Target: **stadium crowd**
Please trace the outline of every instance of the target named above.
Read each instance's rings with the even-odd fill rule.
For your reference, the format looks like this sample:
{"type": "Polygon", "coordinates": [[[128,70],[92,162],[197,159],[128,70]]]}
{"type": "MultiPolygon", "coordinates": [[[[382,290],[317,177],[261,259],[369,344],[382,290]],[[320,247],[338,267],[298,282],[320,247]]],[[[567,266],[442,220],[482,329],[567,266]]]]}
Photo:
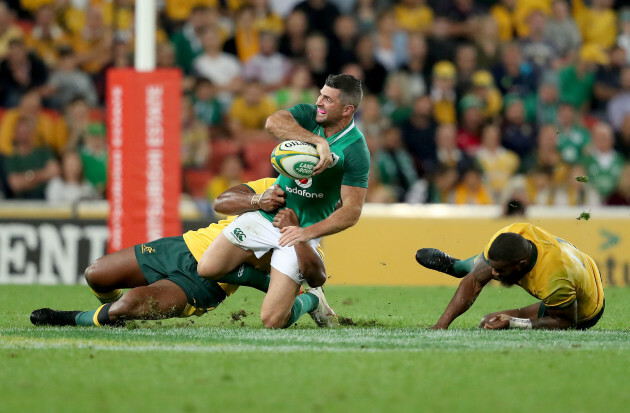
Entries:
{"type": "MultiPolygon", "coordinates": [[[[349,73],[362,80],[365,94],[356,119],[373,156],[367,202],[494,204],[517,198],[523,205],[630,205],[630,10],[623,1],[601,0],[163,0],[158,1],[157,67],[182,69],[182,159],[184,192],[196,200],[208,202],[236,183],[272,175],[268,156],[276,143],[264,129],[265,118],[277,110],[304,102],[314,103],[328,73],[349,73]]],[[[107,146],[104,122],[105,72],[112,67],[133,67],[134,0],[9,0],[0,3],[0,191],[5,198],[68,201],[103,198],[106,185],[107,146]]]]}

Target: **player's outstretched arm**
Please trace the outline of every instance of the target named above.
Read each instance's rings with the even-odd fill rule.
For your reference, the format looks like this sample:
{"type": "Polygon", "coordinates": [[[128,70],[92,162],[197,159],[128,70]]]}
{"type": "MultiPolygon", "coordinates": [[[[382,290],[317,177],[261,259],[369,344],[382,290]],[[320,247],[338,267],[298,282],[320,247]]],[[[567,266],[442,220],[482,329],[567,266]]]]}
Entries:
{"type": "Polygon", "coordinates": [[[314,168],[315,176],[325,170],[332,161],[332,154],[327,140],[305,129],[300,125],[289,111],[285,110],[280,110],[268,117],[264,128],[274,137],[281,140],[297,140],[310,143],[316,146],[320,159],[319,163],[314,168]]]}
{"type": "Polygon", "coordinates": [[[237,215],[246,212],[261,209],[265,211],[270,212],[284,206],[286,194],[278,185],[273,185],[262,194],[257,194],[253,193],[251,188],[246,185],[241,184],[227,190],[217,197],[214,204],[214,208],[217,213],[228,215],[237,215]]]}
{"type": "Polygon", "coordinates": [[[484,260],[480,259],[475,263],[472,271],[464,277],[463,277],[455,294],[437,323],[431,328],[435,329],[447,329],[456,318],[465,312],[471,307],[483,288],[492,278],[492,268],[484,260]]]}
{"type": "Polygon", "coordinates": [[[356,224],[360,217],[367,190],[366,188],[343,185],[341,187],[341,206],[325,219],[319,222],[305,228],[295,227],[294,226],[281,229],[282,234],[279,240],[280,246],[290,246],[296,243],[340,232],[356,224]]]}
{"type": "Polygon", "coordinates": [[[527,318],[518,318],[521,316],[514,317],[504,313],[496,315],[483,324],[484,329],[494,330],[516,328],[550,329],[548,330],[576,328],[577,322],[577,300],[574,300],[571,304],[565,307],[554,309],[547,306],[545,316],[538,318],[537,315],[527,318]]]}
{"type": "MultiPolygon", "coordinates": [[[[294,246],[298,259],[298,264],[301,272],[310,287],[318,287],[323,285],[326,280],[326,274],[324,264],[321,258],[308,242],[298,242],[294,246]]],[[[293,226],[299,227],[299,221],[295,212],[291,208],[287,208],[280,211],[274,218],[273,225],[281,229],[286,227],[293,226]]]]}

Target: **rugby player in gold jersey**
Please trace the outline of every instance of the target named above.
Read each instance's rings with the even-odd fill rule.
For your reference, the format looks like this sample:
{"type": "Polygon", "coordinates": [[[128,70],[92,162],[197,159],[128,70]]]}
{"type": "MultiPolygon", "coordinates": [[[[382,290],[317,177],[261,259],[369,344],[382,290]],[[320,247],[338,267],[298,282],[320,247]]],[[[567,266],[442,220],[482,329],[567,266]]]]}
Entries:
{"type": "Polygon", "coordinates": [[[543,329],[588,329],[595,325],[603,315],[605,303],[601,275],[593,259],[568,242],[532,224],[516,223],[499,230],[488,242],[483,253],[465,260],[458,260],[439,250],[431,248],[417,250],[416,259],[424,267],[446,273],[462,280],[453,298],[433,328],[446,329],[459,316],[470,308],[481,291],[491,280],[496,280],[507,286],[518,285],[540,301],[526,307],[495,312],[482,317],[479,327],[486,329],[530,328],[543,329]]]}

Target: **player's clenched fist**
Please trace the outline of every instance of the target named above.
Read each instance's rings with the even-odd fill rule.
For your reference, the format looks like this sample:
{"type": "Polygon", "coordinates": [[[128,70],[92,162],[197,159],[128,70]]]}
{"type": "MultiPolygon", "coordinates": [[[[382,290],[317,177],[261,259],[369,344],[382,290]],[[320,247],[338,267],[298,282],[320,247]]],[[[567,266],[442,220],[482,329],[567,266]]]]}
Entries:
{"type": "Polygon", "coordinates": [[[286,202],[286,193],[276,184],[271,187],[264,192],[261,197],[258,203],[261,209],[267,212],[274,211],[284,206],[286,202]]]}

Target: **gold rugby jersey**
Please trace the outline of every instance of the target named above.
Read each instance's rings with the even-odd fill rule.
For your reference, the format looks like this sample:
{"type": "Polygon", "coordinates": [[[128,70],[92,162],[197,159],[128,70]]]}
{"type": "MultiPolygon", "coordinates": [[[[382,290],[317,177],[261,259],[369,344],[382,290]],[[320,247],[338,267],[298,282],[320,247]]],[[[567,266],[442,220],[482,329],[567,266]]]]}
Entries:
{"type": "Polygon", "coordinates": [[[551,308],[560,308],[565,307],[577,300],[577,316],[578,322],[586,321],[597,315],[603,306],[604,294],[601,276],[593,259],[570,243],[549,233],[542,229],[531,224],[523,223],[516,223],[499,230],[490,240],[484,250],[484,257],[487,261],[489,247],[499,234],[508,232],[517,233],[533,243],[538,251],[538,256],[534,267],[517,283],[531,295],[543,301],[544,305],[551,308]]]}

